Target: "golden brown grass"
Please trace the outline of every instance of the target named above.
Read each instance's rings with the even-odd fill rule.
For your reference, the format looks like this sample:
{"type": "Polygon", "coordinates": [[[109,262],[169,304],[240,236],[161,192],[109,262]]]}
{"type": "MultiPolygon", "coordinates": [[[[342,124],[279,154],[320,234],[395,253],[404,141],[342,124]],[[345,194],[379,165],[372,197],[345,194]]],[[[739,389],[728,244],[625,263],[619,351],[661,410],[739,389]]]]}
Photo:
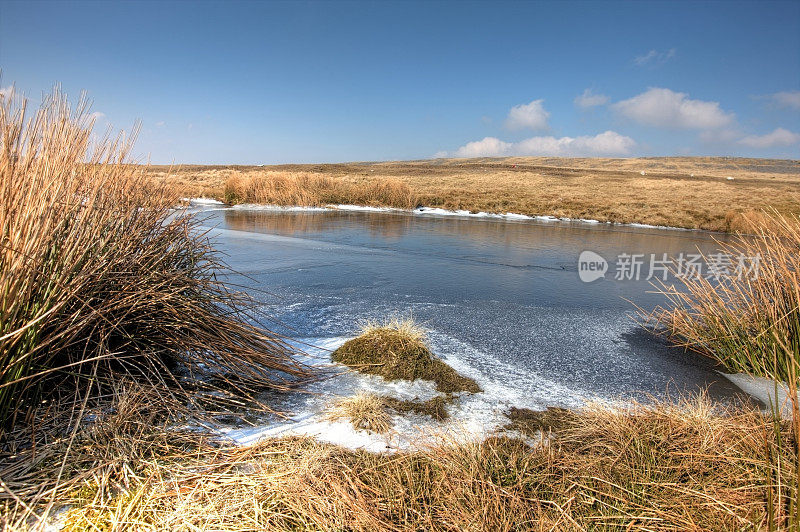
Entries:
{"type": "MultiPolygon", "coordinates": [[[[791,429],[789,438],[778,442],[789,450],[789,469],[794,469],[795,477],[784,487],[792,499],[788,512],[795,527],[800,527],[800,470],[796,467],[800,456],[800,399],[797,392],[800,387],[800,218],[771,211],[748,220],[747,235],[740,235],[731,242],[719,244],[721,257],[732,257],[732,263],[719,279],[692,276],[680,278],[682,287],[664,286],[662,290],[670,303],[645,317],[645,321],[674,342],[718,361],[732,372],[743,372],[776,380],[776,386],[786,387],[789,405],[772,404],[776,417],[782,412],[790,411],[791,429]],[[737,272],[740,263],[744,268],[737,272]]],[[[778,462],[775,467],[787,467],[786,462],[778,462]]],[[[715,255],[707,257],[709,264],[715,255]]]]}
{"type": "Polygon", "coordinates": [[[369,432],[386,433],[392,426],[391,417],[387,411],[386,403],[382,398],[374,394],[362,392],[353,396],[338,399],[327,413],[327,419],[333,421],[348,419],[356,430],[365,430],[369,432]]]}
{"type": "MultiPolygon", "coordinates": [[[[553,434],[534,445],[500,435],[478,442],[444,436],[438,445],[423,450],[389,455],[347,450],[307,438],[272,439],[250,447],[225,447],[190,435],[189,442],[177,439],[159,451],[159,456],[130,449],[141,441],[146,449],[152,445],[146,435],[166,428],[152,425],[148,407],[112,408],[120,414],[89,423],[90,434],[110,433],[97,424],[112,423],[114,433],[130,445],[104,437],[86,439],[80,456],[97,456],[93,467],[87,461],[70,472],[76,480],[57,492],[57,503],[75,505],[66,515],[66,530],[607,530],[755,530],[768,528],[769,506],[779,510],[771,515],[777,529],[786,529],[787,494],[778,487],[790,481],[794,470],[775,468],[770,457],[783,452],[768,418],[745,407],[714,407],[702,396],[676,404],[635,405],[624,411],[593,404],[553,427],[553,434]],[[107,475],[92,475],[93,469],[105,463],[121,463],[107,475]]],[[[6,506],[4,516],[14,526],[14,507],[6,506]]],[[[783,425],[780,435],[787,438],[789,428],[783,425]]]]}
{"type": "Polygon", "coordinates": [[[570,423],[576,414],[569,410],[556,407],[550,407],[545,410],[540,411],[523,408],[511,407],[507,414],[511,422],[504,428],[515,431],[529,437],[534,437],[541,432],[548,432],[559,429],[570,423]]]}
{"type": "MultiPolygon", "coordinates": [[[[368,190],[386,181],[406,185],[414,200],[405,203],[450,209],[580,218],[626,223],[630,222],[725,231],[741,230],[745,225],[741,215],[771,206],[783,213],[800,213],[800,163],[793,161],[699,157],[695,158],[579,159],[526,157],[501,159],[443,159],[428,161],[310,165],[287,165],[263,167],[224,166],[186,166],[175,168],[156,167],[152,171],[158,178],[181,187],[190,195],[210,194],[222,199],[225,183],[291,180],[332,180],[345,188],[368,190]]],[[[354,193],[345,197],[313,197],[317,203],[357,203],[368,205],[404,206],[399,201],[385,202],[377,196],[362,198],[354,193]]]]}
{"type": "Polygon", "coordinates": [[[372,206],[387,206],[408,209],[416,207],[417,201],[408,185],[396,179],[390,178],[377,180],[356,184],[337,178],[305,172],[266,172],[255,174],[234,175],[225,182],[224,197],[228,203],[250,203],[284,205],[322,206],[332,204],[350,204],[372,206]]]}
{"type": "MultiPolygon", "coordinates": [[[[63,476],[84,464],[73,452],[81,438],[108,439],[121,446],[129,445],[113,433],[95,435],[83,430],[88,408],[118,391],[120,381],[146,386],[154,405],[169,405],[169,418],[176,422],[190,415],[207,419],[221,413],[243,417],[249,412],[270,410],[257,398],[265,389],[282,390],[290,388],[309,372],[293,360],[292,351],[281,338],[249,323],[251,299],[231,291],[215,277],[223,266],[192,218],[173,211],[176,199],[171,190],[153,184],[142,167],[126,164],[131,143],[122,136],[90,142],[93,125],[85,99],[74,108],[57,88],[34,114],[26,119],[25,101],[0,95],[0,416],[0,448],[5,458],[0,469],[2,497],[24,495],[31,504],[52,491],[35,471],[9,457],[36,455],[35,461],[51,460],[63,476]],[[33,414],[44,403],[50,410],[48,416],[59,421],[59,426],[45,432],[42,418],[33,414]],[[65,445],[53,447],[54,440],[65,445]]],[[[156,418],[137,428],[147,431],[156,418]]],[[[153,438],[170,440],[166,432],[153,438]]],[[[111,421],[103,429],[117,426],[111,421]]]]}
{"type": "Polygon", "coordinates": [[[381,324],[370,323],[366,325],[359,336],[348,341],[335,351],[332,355],[333,360],[351,367],[365,373],[379,375],[388,380],[406,380],[413,381],[417,379],[429,380],[434,382],[438,391],[449,394],[465,391],[472,393],[481,392],[480,388],[473,379],[458,374],[454,369],[432,354],[425,341],[425,332],[410,319],[403,320],[393,319],[381,324]]]}

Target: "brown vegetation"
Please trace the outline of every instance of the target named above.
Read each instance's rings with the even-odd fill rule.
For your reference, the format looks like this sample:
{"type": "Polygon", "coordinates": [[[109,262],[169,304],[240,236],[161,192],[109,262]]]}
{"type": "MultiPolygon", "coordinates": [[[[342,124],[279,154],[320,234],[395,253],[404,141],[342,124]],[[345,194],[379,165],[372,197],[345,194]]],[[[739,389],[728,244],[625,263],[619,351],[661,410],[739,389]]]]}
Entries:
{"type": "Polygon", "coordinates": [[[383,397],[384,403],[390,408],[402,414],[411,413],[419,415],[428,416],[438,421],[443,421],[449,419],[449,413],[446,408],[447,404],[453,401],[452,395],[447,397],[438,395],[425,401],[419,400],[403,400],[392,397],[383,397]]]}
{"type": "MultiPolygon", "coordinates": [[[[635,406],[624,412],[595,405],[555,426],[551,435],[534,445],[499,435],[480,442],[445,439],[430,449],[389,455],[349,450],[305,438],[272,439],[250,447],[227,447],[151,423],[150,409],[144,406],[112,407],[114,416],[92,420],[77,455],[94,459],[68,471],[56,493],[59,504],[74,504],[65,516],[66,530],[393,530],[713,530],[766,529],[770,515],[776,528],[785,529],[791,493],[785,490],[795,470],[774,467],[775,457],[788,458],[776,439],[789,437],[785,424],[776,434],[768,420],[755,410],[715,408],[702,397],[677,405],[635,406]],[[161,442],[157,453],[137,450],[137,444],[152,449],[154,437],[161,442]],[[109,438],[103,423],[112,423],[114,438],[109,438]],[[158,435],[173,433],[170,440],[158,435]]],[[[40,464],[39,474],[54,479],[57,471],[45,461],[40,464]]],[[[18,516],[13,505],[4,508],[8,525],[18,516]]]]}
{"type": "Polygon", "coordinates": [[[476,394],[482,390],[473,379],[460,375],[451,367],[433,355],[425,343],[424,332],[410,320],[392,320],[384,324],[368,324],[359,336],[348,341],[335,351],[332,356],[334,361],[344,364],[364,373],[379,375],[388,380],[406,380],[413,381],[417,379],[434,381],[439,392],[450,394],[464,391],[476,394]]]}
{"type": "Polygon", "coordinates": [[[321,206],[332,204],[349,204],[371,206],[384,206],[408,209],[414,208],[417,204],[416,198],[408,185],[394,178],[383,179],[360,183],[350,183],[342,179],[305,172],[266,172],[253,175],[248,174],[231,176],[225,183],[224,194],[225,201],[229,203],[249,203],[283,205],[321,206]]]}
{"type": "MultiPolygon", "coordinates": [[[[251,299],[231,291],[214,276],[223,266],[192,218],[174,213],[175,197],[170,190],[154,185],[141,167],[125,164],[131,144],[121,137],[90,142],[93,124],[87,102],[81,99],[75,111],[57,88],[30,119],[26,119],[24,101],[7,95],[0,97],[0,426],[0,497],[35,504],[52,493],[62,478],[106,477],[90,465],[117,459],[112,473],[126,475],[134,461],[152,459],[176,443],[167,423],[198,423],[219,413],[244,417],[249,409],[264,412],[270,409],[257,398],[265,389],[282,390],[292,386],[309,371],[293,361],[292,351],[279,337],[249,323],[251,299]],[[130,426],[117,420],[129,414],[130,403],[116,402],[114,413],[99,407],[130,384],[147,391],[124,396],[151,400],[144,417],[130,426]],[[106,456],[94,443],[116,446],[106,456]],[[87,428],[89,415],[104,421],[87,428]]],[[[203,439],[184,432],[176,436],[180,443],[203,439]]]]}
{"type": "MultiPolygon", "coordinates": [[[[154,167],[153,175],[183,189],[187,195],[211,195],[223,199],[225,183],[295,180],[301,175],[307,184],[336,182],[339,188],[352,191],[345,194],[323,196],[315,193],[310,204],[333,203],[398,206],[418,204],[449,209],[593,219],[624,223],[633,222],[701,229],[731,231],[744,228],[743,214],[772,206],[782,213],[800,213],[800,162],[756,159],[712,158],[567,159],[539,157],[501,159],[442,159],[427,161],[309,165],[286,165],[262,167],[232,166],[186,166],[174,168],[154,167]],[[386,201],[379,195],[355,192],[380,187],[382,182],[406,186],[411,199],[407,201],[386,201]]],[[[300,200],[271,192],[261,197],[252,193],[249,202],[300,200]]]]}
{"type": "Polygon", "coordinates": [[[369,432],[386,433],[392,426],[391,418],[387,410],[386,402],[379,396],[368,393],[359,393],[353,396],[338,399],[327,413],[327,419],[333,421],[348,419],[356,430],[365,430],[369,432]]]}
{"type": "Polygon", "coordinates": [[[511,407],[507,414],[511,422],[505,428],[508,430],[512,430],[529,437],[534,437],[543,432],[557,431],[570,423],[576,415],[573,411],[556,407],[550,407],[545,410],[539,411],[523,408],[511,407]]]}
{"type": "Polygon", "coordinates": [[[719,246],[721,257],[732,257],[732,264],[721,263],[727,271],[721,271],[719,279],[691,276],[679,277],[682,287],[664,286],[662,290],[669,300],[668,305],[644,316],[645,323],[678,345],[684,346],[716,360],[730,371],[765,377],[775,381],[775,391],[780,387],[786,390],[789,404],[770,404],[777,419],[782,416],[791,418],[789,437],[778,441],[779,445],[789,450],[789,464],[778,461],[774,466],[791,468],[796,472],[784,489],[793,498],[788,510],[795,527],[800,527],[800,470],[797,466],[800,455],[800,298],[800,218],[792,215],[785,216],[773,211],[746,220],[747,233],[719,246]]]}

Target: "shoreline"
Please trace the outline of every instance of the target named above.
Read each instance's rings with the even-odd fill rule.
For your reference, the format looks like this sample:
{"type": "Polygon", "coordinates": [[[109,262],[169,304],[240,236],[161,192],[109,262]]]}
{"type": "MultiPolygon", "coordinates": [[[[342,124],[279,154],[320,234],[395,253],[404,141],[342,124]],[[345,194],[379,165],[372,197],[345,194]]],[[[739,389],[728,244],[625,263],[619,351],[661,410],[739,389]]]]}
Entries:
{"type": "Polygon", "coordinates": [[[191,206],[214,207],[236,210],[241,210],[283,212],[287,213],[294,212],[320,213],[325,212],[363,212],[397,214],[430,217],[453,217],[473,219],[512,221],[531,221],[549,223],[566,223],[581,224],[589,226],[599,226],[695,232],[715,234],[734,234],[729,232],[675,226],[655,225],[637,222],[625,223],[582,218],[559,217],[548,215],[528,215],[510,212],[504,213],[497,213],[480,211],[476,212],[465,210],[452,210],[435,207],[419,207],[412,209],[406,209],[394,207],[378,207],[362,205],[341,204],[318,206],[286,205],[250,203],[231,204],[212,198],[180,198],[191,206]]]}

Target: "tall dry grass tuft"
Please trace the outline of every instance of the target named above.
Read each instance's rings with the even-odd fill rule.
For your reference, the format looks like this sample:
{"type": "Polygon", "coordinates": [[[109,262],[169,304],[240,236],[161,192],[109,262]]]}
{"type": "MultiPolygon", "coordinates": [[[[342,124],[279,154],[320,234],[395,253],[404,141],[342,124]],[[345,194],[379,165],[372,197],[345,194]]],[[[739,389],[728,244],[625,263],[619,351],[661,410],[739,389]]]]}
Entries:
{"type": "MultiPolygon", "coordinates": [[[[793,471],[793,480],[785,486],[779,484],[774,488],[788,497],[786,507],[774,507],[776,520],[785,516],[791,526],[800,527],[800,509],[797,504],[800,491],[800,469],[797,464],[800,453],[800,402],[797,397],[800,380],[800,217],[789,215],[785,216],[773,211],[748,218],[748,234],[739,234],[732,242],[719,244],[721,256],[734,257],[730,273],[719,280],[694,277],[682,277],[682,289],[663,288],[670,304],[645,317],[650,323],[662,327],[671,340],[717,360],[730,370],[773,379],[788,392],[789,405],[774,404],[775,424],[781,424],[781,412],[790,411],[793,430],[789,438],[778,443],[793,451],[789,461],[774,461],[773,468],[793,471]]],[[[773,477],[782,477],[779,470],[773,477]]]]}
{"type": "Polygon", "coordinates": [[[166,395],[179,396],[187,409],[218,411],[239,409],[266,387],[285,388],[307,371],[293,361],[290,349],[280,338],[248,322],[249,299],[228,289],[214,276],[221,263],[193,219],[172,210],[177,201],[169,189],[151,184],[143,167],[127,164],[134,135],[94,139],[88,102],[82,97],[74,109],[57,87],[29,117],[25,99],[0,96],[0,399],[1,435],[26,418],[33,406],[54,393],[75,394],[73,405],[88,395],[101,393],[122,376],[133,377],[166,395]]]}
{"type": "Polygon", "coordinates": [[[227,202],[235,204],[240,203],[251,203],[283,205],[317,206],[345,204],[392,207],[409,209],[417,206],[417,199],[407,184],[397,179],[387,178],[349,182],[329,176],[306,172],[292,172],[268,171],[233,175],[226,181],[224,195],[227,202]]]}

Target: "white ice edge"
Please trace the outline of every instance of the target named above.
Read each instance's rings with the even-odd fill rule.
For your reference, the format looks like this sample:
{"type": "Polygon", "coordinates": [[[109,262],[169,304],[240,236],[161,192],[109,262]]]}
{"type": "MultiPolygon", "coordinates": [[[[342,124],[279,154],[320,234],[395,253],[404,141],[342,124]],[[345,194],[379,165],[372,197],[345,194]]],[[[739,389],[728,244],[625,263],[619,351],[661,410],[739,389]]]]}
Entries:
{"type": "MultiPolygon", "coordinates": [[[[728,374],[730,373],[719,372],[741,390],[765,404],[767,410],[771,410],[775,408],[776,404],[776,381],[768,378],[752,376],[744,373],[728,374]]],[[[785,383],[778,383],[777,390],[777,404],[781,410],[781,416],[787,418],[791,418],[791,401],[789,398],[789,391],[785,383]]]]}
{"type": "MultiPolygon", "coordinates": [[[[509,421],[506,414],[511,406],[543,410],[548,404],[521,392],[501,379],[494,378],[482,368],[457,355],[448,355],[444,360],[460,373],[476,380],[484,391],[476,394],[462,393],[447,408],[451,418],[445,421],[436,421],[427,416],[408,414],[392,416],[393,428],[383,435],[354,429],[348,421],[329,421],[326,413],[336,400],[363,392],[395,397],[399,399],[424,401],[439,395],[433,382],[420,380],[412,381],[387,381],[380,377],[347,370],[345,366],[330,361],[330,353],[346,341],[346,337],[299,339],[295,345],[306,354],[300,359],[304,363],[343,372],[310,385],[307,394],[299,395],[287,407],[288,419],[268,421],[257,427],[220,427],[218,433],[239,445],[251,445],[265,439],[290,436],[306,436],[352,449],[391,453],[403,450],[420,449],[446,441],[479,441],[501,430],[509,421]]],[[[586,401],[596,399],[574,390],[569,390],[545,378],[536,377],[545,397],[557,393],[566,398],[566,406],[579,409],[586,401]]]]}
{"type": "MultiPolygon", "coordinates": [[[[446,349],[445,361],[460,373],[476,380],[484,392],[472,394],[463,393],[447,408],[451,419],[439,422],[423,415],[392,415],[393,428],[383,435],[354,429],[347,420],[333,421],[327,419],[327,412],[336,400],[363,392],[409,400],[416,399],[424,401],[438,395],[434,383],[427,381],[387,381],[380,377],[352,371],[330,360],[330,353],[344,343],[349,337],[318,337],[298,340],[293,343],[304,352],[301,361],[319,368],[335,370],[335,376],[313,383],[306,394],[298,394],[285,408],[290,418],[266,421],[262,425],[250,427],[220,427],[219,433],[239,445],[251,445],[265,439],[292,436],[303,436],[353,449],[392,453],[404,450],[422,449],[446,441],[479,441],[499,432],[509,423],[507,412],[511,406],[541,410],[552,404],[547,398],[559,397],[565,407],[580,409],[588,403],[599,403],[622,409],[632,405],[623,400],[599,398],[587,390],[569,388],[526,371],[526,377],[536,382],[534,391],[516,386],[513,369],[485,354],[477,357],[459,355],[472,347],[447,336],[448,341],[457,342],[459,349],[446,349]],[[482,360],[481,365],[476,365],[474,360],[482,360]]],[[[775,385],[773,381],[741,374],[722,374],[740,389],[768,405],[774,403],[775,385]]],[[[779,386],[778,399],[785,415],[789,415],[786,390],[779,386]]],[[[432,332],[434,344],[446,340],[432,332]]]]}
{"type": "Polygon", "coordinates": [[[190,198],[181,198],[181,200],[187,202],[192,205],[225,205],[225,203],[221,201],[211,198],[200,197],[196,198],[190,198]]]}
{"type": "Polygon", "coordinates": [[[399,213],[435,217],[456,217],[521,221],[556,222],[576,223],[594,225],[602,224],[623,227],[681,231],[704,231],[696,229],[639,223],[619,223],[607,221],[603,222],[594,219],[559,217],[544,215],[533,216],[510,212],[504,213],[473,212],[466,210],[453,210],[431,207],[421,207],[413,209],[405,209],[390,207],[376,207],[345,204],[329,205],[323,207],[301,206],[287,206],[267,204],[239,204],[229,207],[235,210],[269,211],[278,212],[333,212],[337,211],[360,212],[399,213]]]}

